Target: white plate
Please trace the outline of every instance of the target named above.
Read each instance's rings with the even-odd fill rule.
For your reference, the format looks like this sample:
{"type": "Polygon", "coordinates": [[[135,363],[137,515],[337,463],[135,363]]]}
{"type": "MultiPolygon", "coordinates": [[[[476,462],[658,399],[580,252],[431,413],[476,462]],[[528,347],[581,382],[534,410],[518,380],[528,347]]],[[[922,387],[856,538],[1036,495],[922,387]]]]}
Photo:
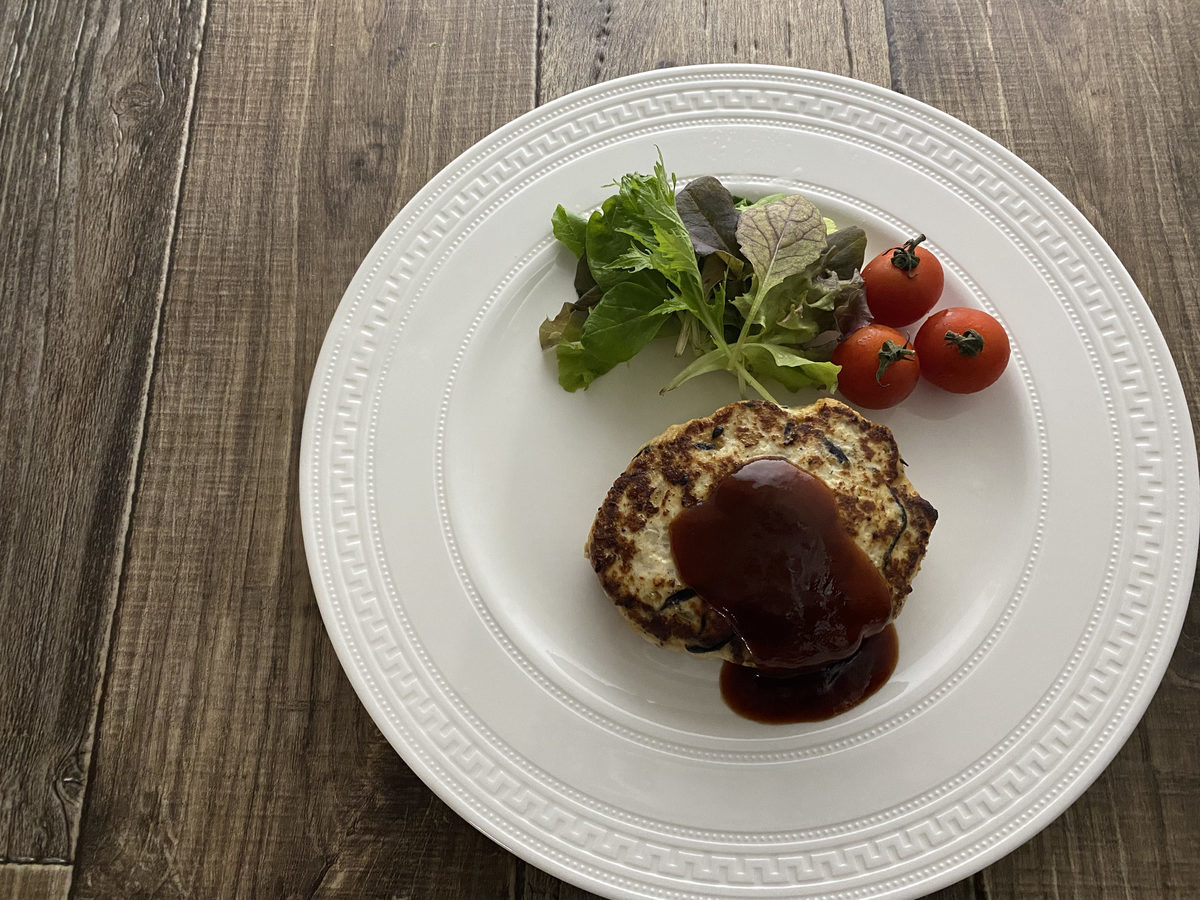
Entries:
{"type": "Polygon", "coordinates": [[[1200,490],[1186,401],[1161,333],[1125,269],[1081,214],[1028,165],[963,123],[901,95],[839,77],[778,67],[704,66],[641,74],[573,94],[515,120],[461,156],[417,194],[382,235],[351,283],[328,334],[309,395],[300,476],[305,539],[314,585],[331,639],[363,703],[406,762],[465,819],[531,863],[603,896],[660,898],[919,896],[981,868],[1043,828],[1094,780],[1137,723],[1165,669],[1185,612],[1196,559],[1200,490]],[[573,259],[548,236],[554,204],[585,212],[623,172],[650,170],[658,148],[679,179],[714,173],[745,193],[798,188],[836,219],[863,224],[873,253],[921,229],[947,265],[946,305],[979,305],[1001,316],[1014,340],[1013,362],[998,384],[976,397],[954,397],[923,386],[902,407],[874,416],[894,429],[916,486],[942,513],[922,572],[900,622],[901,656],[892,680],[863,706],[827,723],[767,727],[738,718],[719,699],[716,664],[658,650],[634,635],[605,600],[581,552],[598,501],[643,441],[666,427],[735,400],[732,380],[708,375],[663,398],[657,390],[677,365],[664,345],[572,396],[557,387],[552,358],[538,349],[536,326],[570,295],[573,259]]]}

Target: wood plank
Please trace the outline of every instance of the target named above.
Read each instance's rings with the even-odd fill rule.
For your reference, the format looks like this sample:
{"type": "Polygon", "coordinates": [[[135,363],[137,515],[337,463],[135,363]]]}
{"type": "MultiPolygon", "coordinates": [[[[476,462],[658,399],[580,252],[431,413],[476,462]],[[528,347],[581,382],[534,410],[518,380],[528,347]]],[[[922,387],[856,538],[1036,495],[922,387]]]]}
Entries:
{"type": "MultiPolygon", "coordinates": [[[[516,900],[600,900],[599,896],[563,882],[546,873],[526,865],[514,896],[516,900]]],[[[976,900],[982,895],[977,895],[971,879],[967,879],[953,886],[929,895],[925,900],[976,900]]]]}
{"type": "Polygon", "coordinates": [[[928,895],[924,900],[989,900],[988,895],[981,890],[981,878],[977,875],[957,882],[948,887],[928,895]]]}
{"type": "Polygon", "coordinates": [[[66,900],[71,885],[72,867],[67,865],[7,864],[0,866],[0,896],[13,900],[66,900]]]}
{"type": "MultiPolygon", "coordinates": [[[[1200,285],[1196,232],[1200,221],[1195,202],[1200,162],[1195,142],[1200,61],[1193,36],[1200,31],[1200,7],[1186,0],[1146,4],[1114,0],[1057,3],[1051,15],[1025,4],[908,0],[888,0],[888,26],[892,35],[897,88],[952,113],[1004,143],[1046,175],[1090,219],[1127,265],[1163,328],[1190,398],[1193,426],[1199,421],[1200,354],[1192,338],[1200,324],[1194,297],[1200,285]]],[[[1200,897],[1200,864],[1193,850],[1200,837],[1200,767],[1194,725],[1200,705],[1200,591],[1195,591],[1182,639],[1163,684],[1138,730],[1102,777],[1065,815],[1036,838],[984,873],[982,886],[991,900],[1048,897],[1200,897]]]]}
{"type": "Polygon", "coordinates": [[[298,446],[307,386],[326,327],[353,271],[386,222],[424,181],[477,138],[533,105],[534,7],[498,0],[393,4],[328,0],[303,9],[283,0],[251,3],[210,2],[193,142],[183,194],[125,580],[115,629],[109,679],[76,868],[74,896],[501,897],[510,893],[511,857],[441,805],[387,746],[353,695],[324,634],[309,581],[298,519],[298,446]]]}
{"type": "Polygon", "coordinates": [[[523,876],[514,893],[514,900],[602,900],[596,895],[561,881],[531,866],[524,866],[523,876]]]}
{"type": "MultiPolygon", "coordinates": [[[[186,134],[200,14],[188,5],[158,5],[131,19],[112,3],[16,2],[0,4],[0,311],[0,610],[0,859],[59,863],[72,859],[124,543],[186,134]]],[[[57,867],[15,870],[26,886],[69,870],[57,867]]]]}
{"type": "Polygon", "coordinates": [[[628,0],[543,0],[540,31],[538,103],[592,84],[640,71],[678,65],[725,62],[745,62],[797,66],[846,75],[885,86],[891,83],[882,0],[823,0],[801,4],[773,3],[722,3],[715,0],[666,0],[649,4],[628,0]]]}

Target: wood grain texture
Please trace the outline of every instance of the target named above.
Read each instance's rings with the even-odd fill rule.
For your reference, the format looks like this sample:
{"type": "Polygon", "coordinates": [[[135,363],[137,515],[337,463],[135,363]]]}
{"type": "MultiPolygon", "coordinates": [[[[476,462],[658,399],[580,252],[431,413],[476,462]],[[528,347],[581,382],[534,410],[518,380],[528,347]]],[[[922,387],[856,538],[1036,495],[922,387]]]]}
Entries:
{"type": "Polygon", "coordinates": [[[383,4],[327,1],[308,8],[285,2],[212,3],[208,8],[193,135],[180,210],[125,573],[73,891],[74,897],[508,897],[513,874],[510,857],[435,800],[381,738],[344,678],[319,621],[301,542],[296,471],[304,398],[324,331],[359,260],[404,200],[454,154],[533,103],[534,10],[504,2],[383,4]]]}
{"type": "MultiPolygon", "coordinates": [[[[1196,236],[1200,160],[1194,141],[1200,90],[1200,6],[1187,0],[1152,3],[1103,2],[1008,3],[888,1],[888,29],[891,36],[897,89],[944,109],[1001,141],[1045,175],[1089,218],[1126,264],[1162,327],[1190,399],[1193,426],[1200,420],[1200,356],[1192,339],[1200,323],[1194,296],[1200,277],[1196,236]]],[[[1200,833],[1200,766],[1195,726],[1200,700],[1200,591],[1194,591],[1186,626],[1166,677],[1136,733],[1085,796],[1036,838],[983,873],[980,886],[988,900],[1039,898],[1188,898],[1200,895],[1200,860],[1193,850],[1200,833]]]]}
{"type": "MultiPolygon", "coordinates": [[[[133,19],[109,3],[0,3],[0,388],[0,740],[0,861],[61,862],[72,858],[124,542],[177,191],[200,17],[191,8],[149,7],[133,19]]],[[[38,870],[59,878],[62,867],[38,870]]]]}
{"type": "Polygon", "coordinates": [[[11,900],[66,900],[69,891],[73,872],[72,866],[57,864],[50,865],[28,864],[0,864],[0,897],[11,900]]]}
{"type": "Polygon", "coordinates": [[[649,4],[634,0],[543,0],[540,26],[538,103],[595,83],[653,68],[700,63],[737,62],[788,65],[842,74],[886,86],[890,80],[882,0],[822,0],[800,4],[753,2],[731,3],[714,0],[666,0],[649,4]]]}
{"type": "MultiPolygon", "coordinates": [[[[601,900],[596,895],[560,881],[549,875],[526,865],[514,895],[514,900],[601,900]]],[[[927,900],[986,900],[983,894],[977,893],[974,879],[967,879],[953,886],[929,895],[927,900]]]]}
{"type": "Polygon", "coordinates": [[[974,876],[958,882],[944,889],[928,894],[926,900],[989,900],[986,894],[982,889],[980,876],[974,876]]]}
{"type": "MultiPolygon", "coordinates": [[[[14,0],[0,5],[0,606],[0,898],[236,897],[593,900],[594,896],[524,864],[468,826],[415,777],[369,722],[325,638],[308,579],[296,511],[299,429],[310,375],[330,317],[357,264],[404,201],[445,163],[494,128],[534,105],[592,83],[659,66],[734,60],[811,67],[890,86],[955,114],[1006,144],[1046,175],[1088,216],[1128,266],[1163,327],[1190,398],[1200,397],[1198,246],[1200,6],[1190,0],[823,0],[798,5],[746,0],[482,0],[317,0],[310,2],[14,0]]],[[[1200,765],[1195,728],[1200,702],[1200,589],[1169,671],[1142,724],[1099,780],[1057,823],[987,870],[930,896],[937,900],[1055,900],[1200,898],[1200,765]]]]}
{"type": "Polygon", "coordinates": [[[600,900],[597,895],[561,881],[533,867],[526,866],[523,871],[523,877],[516,887],[513,900],[600,900]]]}

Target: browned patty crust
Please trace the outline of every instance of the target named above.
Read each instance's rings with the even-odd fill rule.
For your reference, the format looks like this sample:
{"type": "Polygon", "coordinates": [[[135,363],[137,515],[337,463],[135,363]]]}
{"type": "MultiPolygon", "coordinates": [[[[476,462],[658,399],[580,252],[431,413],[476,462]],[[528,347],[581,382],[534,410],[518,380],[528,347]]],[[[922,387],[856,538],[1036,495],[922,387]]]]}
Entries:
{"type": "Polygon", "coordinates": [[[772,456],[785,458],[823,481],[833,490],[844,527],[884,576],[893,594],[893,616],[900,612],[922,560],[937,516],[935,508],[914,491],[890,429],[872,422],[838,400],[824,398],[805,408],[784,409],[765,401],[742,401],[723,407],[710,416],[673,426],[642,448],[613,485],[597,513],[585,550],[605,591],[632,626],[655,644],[746,663],[746,647],[733,633],[725,616],[710,615],[705,601],[679,580],[670,551],[669,526],[678,510],[704,501],[714,484],[752,459],[772,456]]]}

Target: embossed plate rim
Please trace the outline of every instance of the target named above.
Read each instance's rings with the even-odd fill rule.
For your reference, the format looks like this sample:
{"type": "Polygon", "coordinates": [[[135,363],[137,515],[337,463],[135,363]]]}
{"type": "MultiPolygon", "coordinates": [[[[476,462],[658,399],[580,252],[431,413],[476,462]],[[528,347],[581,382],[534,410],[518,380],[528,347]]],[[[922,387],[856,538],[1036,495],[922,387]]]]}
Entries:
{"type": "MultiPolygon", "coordinates": [[[[321,496],[319,437],[328,420],[326,401],[339,330],[348,326],[347,309],[363,298],[362,287],[376,274],[386,243],[398,239],[398,222],[415,220],[435,204],[445,202],[444,191],[455,175],[505,141],[557,117],[569,124],[570,114],[594,103],[657,86],[662,90],[693,82],[698,90],[719,80],[754,95],[756,81],[769,80],[840,90],[890,108],[901,120],[906,115],[965,137],[1036,185],[1044,197],[1061,209],[1084,241],[1103,251],[1103,260],[1133,300],[1141,304],[1139,326],[1148,329],[1155,346],[1148,359],[1158,368],[1159,387],[1166,378],[1170,402],[1186,414],[1173,420],[1175,447],[1183,453],[1187,496],[1197,495],[1194,452],[1182,389],[1148,310],[1112,252],[1067,201],[1034,172],[994,142],[932,108],[872,86],[835,76],[774,67],[732,65],[691,67],[637,75],[603,84],[561,99],[515,120],[456,159],[406,206],[367,257],[346,294],[318,362],[305,422],[300,477],[306,548],[322,613],[343,665],[366,706],[395,747],[434,790],[477,827],[536,864],[597,891],[619,896],[715,896],[665,887],[631,870],[627,879],[590,866],[577,855],[564,854],[504,826],[432,756],[420,747],[419,735],[405,732],[404,725],[384,711],[363,656],[363,641],[356,645],[349,631],[345,598],[338,595],[332,576],[339,564],[330,559],[319,524],[329,527],[318,504],[329,498],[321,496]]],[[[1186,600],[1169,609],[1174,619],[1160,623],[1158,653],[1143,671],[1142,687],[1122,708],[1122,717],[1095,754],[1081,761],[1082,771],[1073,773],[1011,833],[989,846],[969,848],[951,867],[923,875],[909,867],[908,878],[891,880],[888,896],[908,895],[912,891],[926,891],[982,866],[1052,819],[1100,772],[1136,723],[1164,671],[1186,604],[1186,600]]],[[[1177,576],[1189,585],[1196,558],[1190,552],[1177,576]]],[[[881,891],[862,887],[835,896],[877,896],[881,891]]],[[[1193,538],[1197,529],[1194,515],[1184,528],[1193,538]]],[[[760,896],[781,896],[777,884],[760,896]]],[[[407,307],[400,312],[403,321],[411,310],[407,307]]],[[[695,884],[700,891],[713,883],[695,884]]]]}

